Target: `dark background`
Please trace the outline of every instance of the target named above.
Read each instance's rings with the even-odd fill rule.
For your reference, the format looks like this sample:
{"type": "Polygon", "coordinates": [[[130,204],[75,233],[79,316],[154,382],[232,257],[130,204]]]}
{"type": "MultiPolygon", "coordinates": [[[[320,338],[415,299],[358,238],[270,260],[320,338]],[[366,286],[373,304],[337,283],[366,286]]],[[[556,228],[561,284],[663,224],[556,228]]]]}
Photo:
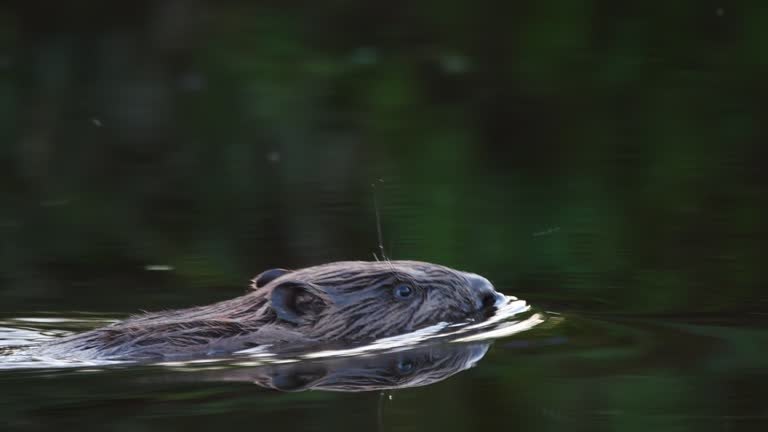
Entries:
{"type": "Polygon", "coordinates": [[[203,304],[241,294],[252,275],[272,266],[295,268],[342,259],[372,259],[378,247],[374,198],[378,203],[385,249],[392,258],[431,261],[483,274],[505,293],[520,296],[536,308],[564,313],[531,331],[496,341],[477,367],[425,388],[357,394],[268,392],[248,383],[197,382],[182,368],[147,367],[4,370],[0,375],[0,430],[60,430],[361,430],[710,431],[765,430],[768,357],[766,274],[766,102],[768,98],[768,5],[763,1],[419,1],[75,1],[0,1],[0,339],[55,329],[78,330],[83,317],[112,318],[135,312],[203,304]]]}
{"type": "Polygon", "coordinates": [[[0,310],[83,310],[129,312],[204,303],[238,294],[252,275],[272,266],[295,268],[334,260],[371,259],[378,246],[374,199],[378,200],[385,248],[392,258],[426,260],[484,274],[505,292],[550,309],[626,314],[764,313],[768,308],[765,292],[766,186],[764,173],[768,58],[768,10],[762,2],[670,1],[633,2],[544,0],[525,2],[430,1],[216,2],[170,0],[150,2],[0,2],[0,310]]]}

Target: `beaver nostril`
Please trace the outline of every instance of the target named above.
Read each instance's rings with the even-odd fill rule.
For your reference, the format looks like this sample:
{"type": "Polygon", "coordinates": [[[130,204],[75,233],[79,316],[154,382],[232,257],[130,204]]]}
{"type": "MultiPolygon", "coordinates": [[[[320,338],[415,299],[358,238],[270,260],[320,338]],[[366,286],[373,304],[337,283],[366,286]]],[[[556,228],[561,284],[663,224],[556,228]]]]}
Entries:
{"type": "Polygon", "coordinates": [[[497,296],[493,293],[489,292],[488,293],[484,293],[481,295],[482,309],[494,307],[497,299],[497,296]]]}
{"type": "Polygon", "coordinates": [[[496,303],[500,296],[500,294],[496,292],[492,284],[484,277],[471,273],[466,275],[471,288],[475,295],[475,305],[477,309],[487,309],[493,307],[496,303]]]}

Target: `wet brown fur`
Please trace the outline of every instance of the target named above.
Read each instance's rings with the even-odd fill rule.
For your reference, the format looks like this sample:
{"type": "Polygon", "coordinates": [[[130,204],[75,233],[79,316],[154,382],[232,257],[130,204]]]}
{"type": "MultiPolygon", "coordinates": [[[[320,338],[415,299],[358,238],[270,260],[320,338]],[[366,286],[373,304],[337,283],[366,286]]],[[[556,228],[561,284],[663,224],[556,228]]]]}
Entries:
{"type": "Polygon", "coordinates": [[[332,263],[289,272],[257,287],[255,278],[251,291],[243,296],[206,306],[144,314],[101,328],[63,338],[40,348],[40,355],[73,358],[112,359],[162,359],[223,354],[260,346],[283,347],[338,341],[350,342],[367,340],[400,334],[442,322],[454,322],[468,320],[483,307],[483,301],[469,279],[475,275],[428,263],[414,261],[352,262],[332,263]],[[407,300],[398,299],[392,292],[398,284],[406,284],[414,290],[413,296],[407,300]]]}

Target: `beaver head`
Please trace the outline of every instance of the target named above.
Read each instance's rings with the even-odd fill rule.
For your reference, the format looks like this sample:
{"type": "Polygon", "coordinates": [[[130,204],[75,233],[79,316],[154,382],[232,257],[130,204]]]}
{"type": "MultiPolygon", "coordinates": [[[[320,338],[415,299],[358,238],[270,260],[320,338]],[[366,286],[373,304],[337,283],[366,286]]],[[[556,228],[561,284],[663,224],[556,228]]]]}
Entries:
{"type": "Polygon", "coordinates": [[[270,307],[278,320],[298,329],[313,340],[365,340],[395,335],[443,322],[464,321],[493,306],[503,296],[496,291],[488,280],[475,274],[455,270],[439,265],[413,261],[386,261],[382,262],[338,262],[292,271],[277,269],[266,271],[254,279],[252,287],[259,293],[268,298],[270,307]]]}
{"type": "Polygon", "coordinates": [[[442,322],[453,323],[472,319],[491,309],[504,296],[496,292],[488,280],[480,276],[429,263],[410,261],[356,262],[331,263],[293,271],[277,269],[267,271],[254,278],[251,292],[243,296],[206,306],[144,314],[101,328],[60,339],[43,347],[39,352],[47,356],[75,358],[146,359],[180,357],[187,358],[230,353],[250,348],[268,346],[273,350],[334,342],[355,342],[401,334],[442,322]]]}

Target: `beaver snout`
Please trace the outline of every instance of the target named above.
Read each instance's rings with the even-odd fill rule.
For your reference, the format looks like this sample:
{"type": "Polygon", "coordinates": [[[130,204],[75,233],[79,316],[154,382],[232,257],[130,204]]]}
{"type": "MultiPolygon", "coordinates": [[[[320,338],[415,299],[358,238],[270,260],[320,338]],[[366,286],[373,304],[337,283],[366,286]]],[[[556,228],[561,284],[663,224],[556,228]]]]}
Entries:
{"type": "Polygon", "coordinates": [[[468,273],[466,276],[469,282],[469,284],[476,297],[475,301],[477,309],[487,309],[493,307],[505,299],[504,295],[496,291],[492,284],[485,278],[476,274],[468,273]]]}

